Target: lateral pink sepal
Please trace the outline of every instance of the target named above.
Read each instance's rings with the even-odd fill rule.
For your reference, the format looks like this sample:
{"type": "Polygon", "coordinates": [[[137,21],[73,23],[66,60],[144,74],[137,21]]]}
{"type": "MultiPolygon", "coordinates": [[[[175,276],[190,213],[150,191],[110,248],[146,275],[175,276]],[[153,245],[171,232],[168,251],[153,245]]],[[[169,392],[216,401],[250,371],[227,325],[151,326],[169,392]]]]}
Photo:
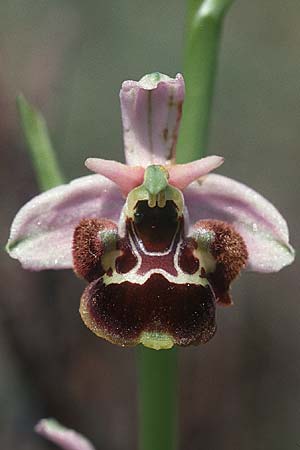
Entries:
{"type": "Polygon", "coordinates": [[[289,242],[289,235],[286,222],[276,208],[267,200],[248,186],[226,177],[214,174],[210,174],[190,184],[184,191],[184,195],[186,206],[189,212],[190,224],[202,219],[217,219],[232,225],[237,232],[242,236],[246,244],[248,252],[247,270],[262,272],[275,272],[294,261],[294,251],[289,242]]]}
{"type": "Polygon", "coordinates": [[[100,175],[92,175],[79,178],[66,185],[59,186],[35,197],[22,207],[14,219],[11,229],[7,250],[11,257],[19,260],[24,268],[31,270],[56,269],[72,268],[72,241],[74,229],[83,218],[105,218],[118,222],[124,202],[123,196],[116,184],[100,175]]]}

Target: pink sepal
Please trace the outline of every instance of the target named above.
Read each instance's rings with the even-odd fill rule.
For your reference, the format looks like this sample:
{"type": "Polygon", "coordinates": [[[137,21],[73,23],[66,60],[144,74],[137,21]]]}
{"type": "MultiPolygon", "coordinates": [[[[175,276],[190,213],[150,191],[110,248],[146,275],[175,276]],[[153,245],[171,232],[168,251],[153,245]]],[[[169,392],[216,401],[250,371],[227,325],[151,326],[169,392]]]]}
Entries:
{"type": "Polygon", "coordinates": [[[287,225],[283,217],[271,203],[252,189],[243,184],[221,175],[210,174],[198,181],[194,182],[184,190],[184,196],[191,224],[201,219],[216,219],[232,224],[241,235],[246,243],[249,256],[247,269],[260,272],[275,272],[287,265],[292,263],[294,259],[294,251],[289,242],[289,235],[287,225]]]}
{"type": "Polygon", "coordinates": [[[182,105],[184,98],[184,81],[182,75],[178,74],[175,78],[171,78],[165,75],[159,73],[155,73],[144,76],[140,81],[125,81],[122,85],[120,95],[125,153],[127,164],[131,166],[143,166],[144,168],[152,164],[159,164],[163,165],[175,162],[175,148],[177,140],[177,136],[182,112],[182,105]]]}
{"type": "Polygon", "coordinates": [[[59,186],[35,197],[20,209],[13,222],[7,247],[10,256],[19,260],[24,268],[31,270],[55,269],[72,268],[72,240],[75,227],[83,218],[105,218],[118,222],[124,202],[123,196],[115,183],[99,175],[91,175],[79,178],[66,185],[59,186]]]}

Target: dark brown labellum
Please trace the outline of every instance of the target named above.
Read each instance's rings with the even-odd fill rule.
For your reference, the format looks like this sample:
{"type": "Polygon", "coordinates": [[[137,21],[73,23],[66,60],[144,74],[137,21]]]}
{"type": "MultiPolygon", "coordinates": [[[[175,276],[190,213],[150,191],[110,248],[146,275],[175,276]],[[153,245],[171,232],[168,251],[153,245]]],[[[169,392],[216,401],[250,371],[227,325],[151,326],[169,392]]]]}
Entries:
{"type": "Polygon", "coordinates": [[[157,205],[150,207],[147,201],[138,201],[132,218],[125,219],[124,236],[117,234],[117,226],[110,221],[93,219],[82,221],[74,232],[74,263],[77,273],[90,281],[82,296],[80,311],[85,324],[97,335],[119,345],[130,346],[141,343],[154,349],[169,348],[175,345],[186,346],[192,344],[205,343],[210,340],[216,331],[215,316],[216,301],[226,303],[230,302],[229,285],[246,261],[246,251],[242,239],[232,228],[221,222],[211,221],[203,221],[197,223],[190,237],[185,237],[184,228],[184,220],[173,201],[167,200],[162,208],[157,205]]]}

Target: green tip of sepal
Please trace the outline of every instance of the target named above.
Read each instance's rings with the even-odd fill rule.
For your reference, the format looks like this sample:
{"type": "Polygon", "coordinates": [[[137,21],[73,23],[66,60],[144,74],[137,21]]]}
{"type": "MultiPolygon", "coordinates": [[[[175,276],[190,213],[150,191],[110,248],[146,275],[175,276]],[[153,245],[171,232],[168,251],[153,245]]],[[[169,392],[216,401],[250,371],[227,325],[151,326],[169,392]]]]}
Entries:
{"type": "Polygon", "coordinates": [[[168,76],[159,72],[155,72],[144,75],[139,82],[140,86],[146,89],[155,89],[160,82],[167,82],[171,80],[172,79],[168,76]]]}
{"type": "Polygon", "coordinates": [[[20,117],[20,120],[22,128],[34,168],[39,186],[42,191],[46,190],[61,184],[65,181],[60,170],[53,147],[50,140],[46,123],[44,118],[41,113],[32,106],[29,103],[21,93],[17,98],[17,106],[20,117]]]}

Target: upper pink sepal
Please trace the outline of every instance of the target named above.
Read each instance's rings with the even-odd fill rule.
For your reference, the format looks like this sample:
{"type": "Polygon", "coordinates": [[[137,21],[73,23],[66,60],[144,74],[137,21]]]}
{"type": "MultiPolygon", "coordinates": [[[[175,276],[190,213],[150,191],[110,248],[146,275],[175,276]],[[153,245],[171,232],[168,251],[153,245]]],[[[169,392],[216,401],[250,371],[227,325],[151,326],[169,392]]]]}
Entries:
{"type": "Polygon", "coordinates": [[[66,450],[95,450],[94,446],[90,442],[90,441],[76,431],[66,428],[53,419],[41,419],[35,427],[35,431],[39,434],[60,447],[61,449],[66,450]]]}
{"type": "Polygon", "coordinates": [[[218,167],[224,162],[224,158],[217,156],[209,156],[198,160],[184,164],[180,164],[174,165],[167,167],[169,174],[169,183],[174,186],[181,190],[185,188],[192,182],[196,180],[214,170],[218,167]]]}
{"type": "Polygon", "coordinates": [[[216,219],[232,224],[244,239],[249,255],[247,269],[260,272],[275,272],[287,265],[292,263],[294,259],[294,251],[289,242],[289,235],[287,225],[283,217],[271,203],[252,189],[238,182],[223,176],[214,174],[210,174],[200,180],[194,182],[185,189],[184,193],[185,201],[189,214],[191,224],[201,219],[216,219]]]}
{"type": "Polygon", "coordinates": [[[182,110],[182,105],[184,98],[184,81],[181,74],[177,74],[174,79],[159,73],[147,74],[139,81],[125,81],[122,85],[120,96],[123,127],[124,142],[126,161],[128,165],[146,167],[152,164],[159,164],[163,165],[174,162],[175,158],[175,149],[182,110]]]}
{"type": "Polygon", "coordinates": [[[144,169],[139,166],[128,166],[119,162],[97,158],[88,158],[85,162],[86,167],[90,170],[96,173],[104,176],[117,184],[124,195],[126,195],[133,189],[139,185],[143,183],[144,173],[144,169]]]}
{"type": "Polygon", "coordinates": [[[111,220],[118,221],[124,202],[122,195],[117,185],[109,180],[99,175],[91,175],[79,178],[66,185],[59,186],[35,197],[20,209],[13,222],[7,246],[7,250],[12,257],[19,260],[24,268],[31,270],[73,268],[72,255],[72,242],[74,230],[82,218],[106,218],[111,220]]]}

